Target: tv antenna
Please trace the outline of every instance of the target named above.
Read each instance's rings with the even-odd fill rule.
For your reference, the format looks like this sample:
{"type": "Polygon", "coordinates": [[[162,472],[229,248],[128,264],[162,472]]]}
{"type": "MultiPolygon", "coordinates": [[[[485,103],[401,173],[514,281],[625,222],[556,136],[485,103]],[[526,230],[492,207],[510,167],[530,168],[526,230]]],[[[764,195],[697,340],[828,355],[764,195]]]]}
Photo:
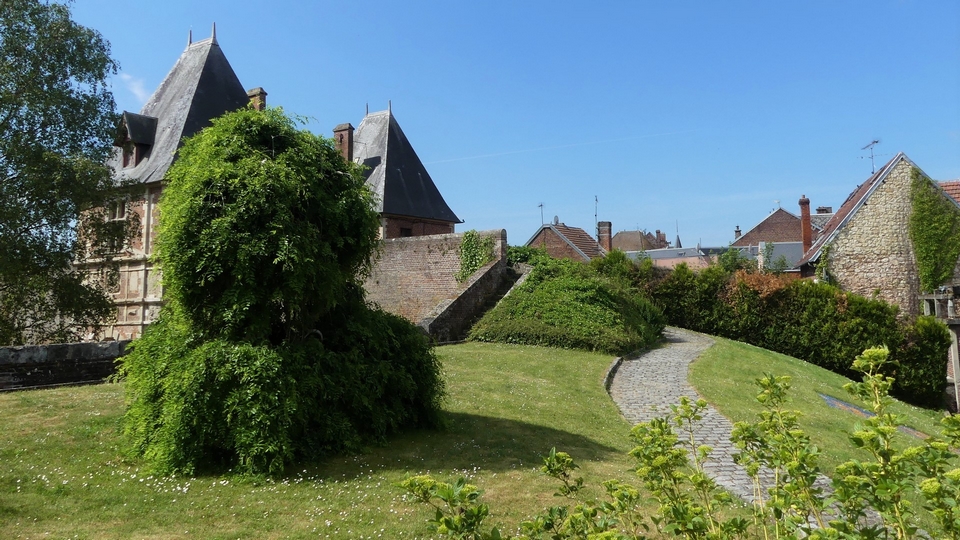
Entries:
{"type": "Polygon", "coordinates": [[[543,211],[543,207],[544,207],[543,203],[541,203],[537,206],[540,208],[541,218],[541,224],[542,226],[545,222],[544,223],[543,211]]]}
{"type": "Polygon", "coordinates": [[[875,172],[874,155],[874,146],[880,143],[880,139],[875,139],[861,149],[861,150],[865,150],[870,149],[870,154],[872,174],[876,173],[875,172]]]}
{"type": "Polygon", "coordinates": [[[599,236],[598,215],[598,197],[599,196],[595,195],[595,229],[597,236],[598,238],[599,236]]]}

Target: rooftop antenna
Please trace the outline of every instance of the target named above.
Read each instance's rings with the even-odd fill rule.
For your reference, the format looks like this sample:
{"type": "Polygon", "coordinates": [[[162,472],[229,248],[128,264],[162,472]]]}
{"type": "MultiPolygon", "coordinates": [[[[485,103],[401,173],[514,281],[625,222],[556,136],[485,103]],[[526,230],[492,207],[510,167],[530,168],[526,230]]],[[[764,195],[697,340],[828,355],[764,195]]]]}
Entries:
{"type": "Polygon", "coordinates": [[[539,206],[541,215],[541,225],[543,225],[545,223],[543,213],[543,208],[544,206],[542,202],[537,206],[539,206]]]}
{"type": "Polygon", "coordinates": [[[776,200],[774,201],[777,205],[778,209],[781,208],[782,208],[780,204],[780,200],[776,200]]]}
{"type": "Polygon", "coordinates": [[[872,174],[876,173],[875,169],[874,158],[874,149],[873,151],[875,145],[880,143],[880,139],[875,139],[867,145],[860,150],[865,150],[870,149],[870,154],[872,174]]]}
{"type": "Polygon", "coordinates": [[[217,44],[216,31],[216,24],[217,23],[213,22],[211,40],[212,38],[212,43],[217,44]]]}
{"type": "Polygon", "coordinates": [[[595,229],[598,239],[599,237],[598,214],[598,196],[595,195],[595,229]]]}

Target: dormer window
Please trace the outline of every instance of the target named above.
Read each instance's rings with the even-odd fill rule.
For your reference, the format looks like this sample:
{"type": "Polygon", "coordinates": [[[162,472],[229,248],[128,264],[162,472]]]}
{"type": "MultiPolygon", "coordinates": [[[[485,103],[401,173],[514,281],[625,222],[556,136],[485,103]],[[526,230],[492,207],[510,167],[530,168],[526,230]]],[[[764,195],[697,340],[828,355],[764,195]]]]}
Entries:
{"type": "Polygon", "coordinates": [[[119,132],[114,144],[122,149],[122,167],[128,168],[137,166],[148,154],[154,142],[157,125],[157,118],[128,112],[125,111],[122,116],[119,132]]]}

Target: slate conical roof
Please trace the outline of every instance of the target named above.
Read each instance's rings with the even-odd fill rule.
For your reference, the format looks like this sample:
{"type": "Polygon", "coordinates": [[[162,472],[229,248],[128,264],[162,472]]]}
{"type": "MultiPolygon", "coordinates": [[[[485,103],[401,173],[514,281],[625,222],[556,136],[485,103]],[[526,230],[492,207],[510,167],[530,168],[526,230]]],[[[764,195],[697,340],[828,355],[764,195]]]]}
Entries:
{"type": "Polygon", "coordinates": [[[144,159],[135,167],[123,169],[121,152],[116,153],[108,162],[117,172],[145,183],[160,181],[173,161],[183,139],[196,133],[210,124],[211,120],[227,112],[245,107],[249,100],[247,94],[214,37],[188,45],[174,66],[141,110],[139,116],[155,119],[156,131],[144,159]]]}
{"type": "Polygon", "coordinates": [[[366,167],[365,174],[367,183],[378,199],[378,211],[383,214],[414,217],[452,223],[462,223],[447,204],[391,112],[387,110],[366,115],[357,129],[354,139],[354,157],[356,162],[366,167]]]}

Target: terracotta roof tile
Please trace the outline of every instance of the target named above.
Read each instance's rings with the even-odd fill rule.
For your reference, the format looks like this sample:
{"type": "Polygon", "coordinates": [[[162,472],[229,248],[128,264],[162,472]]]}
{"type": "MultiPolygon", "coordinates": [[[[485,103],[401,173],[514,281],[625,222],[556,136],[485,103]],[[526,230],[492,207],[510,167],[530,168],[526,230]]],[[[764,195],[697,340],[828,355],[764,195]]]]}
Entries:
{"type": "Polygon", "coordinates": [[[556,225],[551,225],[551,227],[577,247],[581,251],[590,258],[602,257],[605,253],[596,240],[581,228],[569,227],[561,223],[556,225]]]}
{"type": "Polygon", "coordinates": [[[954,180],[952,181],[947,181],[939,182],[940,187],[952,198],[960,204],[960,180],[954,180]]]}

